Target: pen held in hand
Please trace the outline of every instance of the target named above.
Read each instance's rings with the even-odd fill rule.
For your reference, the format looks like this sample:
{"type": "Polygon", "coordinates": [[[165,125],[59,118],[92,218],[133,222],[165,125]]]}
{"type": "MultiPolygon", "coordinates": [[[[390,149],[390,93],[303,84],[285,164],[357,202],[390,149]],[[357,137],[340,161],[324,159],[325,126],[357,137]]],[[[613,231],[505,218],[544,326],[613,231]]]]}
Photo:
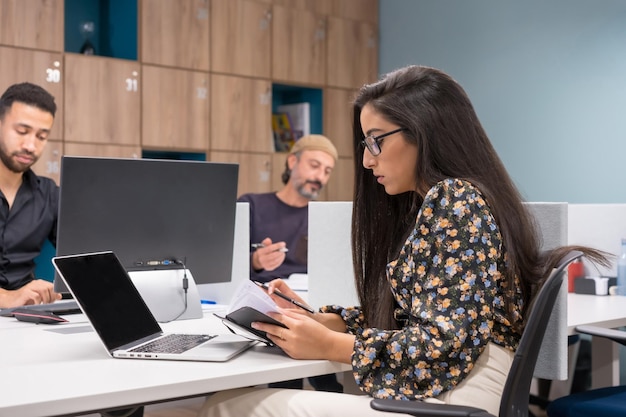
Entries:
{"type": "MultiPolygon", "coordinates": [[[[315,311],[311,308],[289,297],[277,290],[274,290],[272,294],[274,294],[280,298],[281,298],[299,307],[312,314],[315,314],[315,311]]],[[[266,290],[268,290],[268,288],[266,284],[256,281],[252,281],[256,284],[266,290]]]]}
{"type": "MultiPolygon", "coordinates": [[[[265,247],[266,246],[262,243],[252,243],[251,246],[254,249],[256,249],[265,247]]],[[[280,248],[276,251],[284,252],[288,252],[288,248],[284,247],[280,248]]]]}

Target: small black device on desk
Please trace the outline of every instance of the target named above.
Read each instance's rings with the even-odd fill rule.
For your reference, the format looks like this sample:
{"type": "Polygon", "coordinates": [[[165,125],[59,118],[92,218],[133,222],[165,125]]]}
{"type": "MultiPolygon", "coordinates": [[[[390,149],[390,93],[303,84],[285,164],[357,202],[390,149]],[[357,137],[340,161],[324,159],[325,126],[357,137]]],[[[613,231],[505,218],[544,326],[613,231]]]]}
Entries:
{"type": "Polygon", "coordinates": [[[31,322],[39,324],[55,324],[67,322],[69,321],[51,312],[47,311],[37,311],[30,309],[20,308],[16,308],[12,310],[12,316],[21,321],[31,322]]]}
{"type": "Polygon", "coordinates": [[[578,294],[601,295],[608,295],[611,287],[617,285],[617,277],[607,277],[603,276],[601,277],[581,277],[574,279],[574,292],[578,294]]]}
{"type": "Polygon", "coordinates": [[[34,312],[50,312],[59,315],[78,314],[82,313],[75,299],[64,299],[51,303],[35,304],[18,307],[6,308],[0,309],[0,316],[11,317],[14,310],[18,308],[28,310],[34,312]]]}
{"type": "Polygon", "coordinates": [[[251,323],[254,322],[262,322],[279,326],[284,328],[288,328],[286,325],[251,307],[246,306],[232,312],[223,317],[215,313],[213,313],[217,318],[221,319],[223,323],[232,333],[239,334],[230,326],[232,326],[239,330],[244,332],[244,337],[265,343],[269,346],[273,346],[274,344],[268,337],[266,332],[252,328],[251,323]]]}

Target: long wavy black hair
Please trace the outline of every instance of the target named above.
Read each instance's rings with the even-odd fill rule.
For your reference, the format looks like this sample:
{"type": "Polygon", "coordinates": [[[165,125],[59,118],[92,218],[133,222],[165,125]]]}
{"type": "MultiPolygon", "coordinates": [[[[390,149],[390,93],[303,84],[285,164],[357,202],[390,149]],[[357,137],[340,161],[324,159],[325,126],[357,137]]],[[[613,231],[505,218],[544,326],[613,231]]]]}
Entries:
{"type": "MultiPolygon", "coordinates": [[[[571,247],[558,248],[546,253],[540,253],[541,241],[533,217],[522,204],[523,200],[486,134],[467,95],[461,86],[448,75],[437,69],[421,66],[409,66],[386,74],[379,81],[362,87],[353,102],[353,113],[355,180],[351,242],[357,291],[367,325],[388,329],[399,328],[393,314],[395,306],[386,277],[386,264],[398,256],[399,250],[413,228],[419,209],[428,190],[441,180],[448,178],[466,179],[480,189],[492,211],[499,226],[508,255],[506,277],[508,289],[515,289],[515,277],[519,278],[525,310],[548,272],[571,247]],[[361,111],[366,104],[388,121],[404,129],[402,138],[417,147],[417,163],[414,169],[416,190],[398,195],[388,195],[369,169],[363,167],[363,148],[361,144],[364,137],[360,121],[361,111]]],[[[510,290],[505,296],[509,307],[507,311],[512,312],[514,291],[510,290]]],[[[592,258],[602,260],[602,254],[582,248],[592,258]]]]}

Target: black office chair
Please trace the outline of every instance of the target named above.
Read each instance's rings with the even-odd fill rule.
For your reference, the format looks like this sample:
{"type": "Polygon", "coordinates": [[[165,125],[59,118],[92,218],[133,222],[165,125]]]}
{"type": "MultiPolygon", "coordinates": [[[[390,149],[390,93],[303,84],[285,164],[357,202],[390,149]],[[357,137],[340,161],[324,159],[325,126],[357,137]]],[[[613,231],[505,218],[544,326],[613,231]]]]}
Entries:
{"type": "MultiPolygon", "coordinates": [[[[570,251],[561,260],[557,267],[553,270],[536,296],[531,308],[528,320],[506,380],[502,395],[498,417],[520,417],[529,415],[528,409],[530,388],[536,363],[540,348],[552,310],[560,290],[566,268],[569,263],[584,255],[578,251],[570,251]]],[[[390,399],[373,399],[370,406],[376,410],[390,412],[403,413],[415,416],[440,417],[496,417],[482,409],[475,407],[446,404],[436,404],[419,401],[405,401],[390,399]]]]}
{"type": "MultiPolygon", "coordinates": [[[[546,409],[548,417],[581,417],[586,416],[603,417],[626,416],[626,385],[594,389],[587,391],[569,395],[553,400],[546,409]]],[[[626,346],[626,332],[619,330],[603,328],[586,325],[576,327],[577,332],[591,335],[595,337],[605,337],[622,345],[626,346]]]]}

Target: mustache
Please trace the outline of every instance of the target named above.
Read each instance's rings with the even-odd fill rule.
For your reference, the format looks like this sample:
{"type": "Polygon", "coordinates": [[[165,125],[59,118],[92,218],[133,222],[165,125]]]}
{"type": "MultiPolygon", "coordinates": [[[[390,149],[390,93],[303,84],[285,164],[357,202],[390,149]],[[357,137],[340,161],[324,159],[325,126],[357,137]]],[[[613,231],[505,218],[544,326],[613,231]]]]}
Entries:
{"type": "Polygon", "coordinates": [[[12,154],[15,156],[24,156],[35,157],[35,155],[33,152],[27,151],[19,151],[12,154]]]}
{"type": "Polygon", "coordinates": [[[323,184],[319,181],[315,180],[307,180],[306,179],[305,184],[310,184],[317,185],[320,189],[323,188],[323,184]]]}

